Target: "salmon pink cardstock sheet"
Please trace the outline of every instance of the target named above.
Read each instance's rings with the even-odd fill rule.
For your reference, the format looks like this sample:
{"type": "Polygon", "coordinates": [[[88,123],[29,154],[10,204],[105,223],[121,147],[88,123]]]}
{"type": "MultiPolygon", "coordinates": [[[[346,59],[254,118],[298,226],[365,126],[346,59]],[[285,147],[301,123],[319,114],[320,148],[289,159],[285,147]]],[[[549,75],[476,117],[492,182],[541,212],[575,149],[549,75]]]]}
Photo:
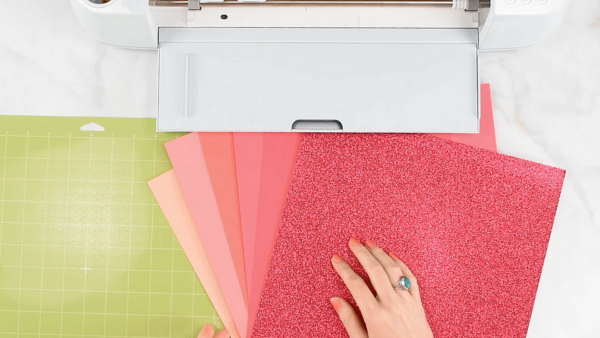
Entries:
{"type": "Polygon", "coordinates": [[[255,240],[257,229],[261,169],[263,141],[263,133],[234,133],[233,137],[235,154],[236,170],[238,187],[239,205],[242,229],[244,254],[247,280],[247,287],[249,298],[253,291],[252,278],[254,260],[255,240]]]}
{"type": "Polygon", "coordinates": [[[202,150],[212,186],[217,202],[233,260],[244,296],[246,304],[248,303],[246,274],[245,269],[243,239],[241,224],[236,171],[235,156],[233,138],[233,133],[225,132],[221,133],[197,133],[202,147],[202,150]]]}
{"type": "Polygon", "coordinates": [[[245,338],[248,322],[248,309],[245,290],[246,286],[243,276],[239,274],[239,264],[233,254],[237,250],[231,248],[232,243],[228,241],[228,234],[217,200],[217,194],[213,188],[209,171],[199,133],[192,133],[165,144],[166,149],[172,163],[176,178],[197,231],[218,283],[240,336],[245,338]]]}
{"type": "Polygon", "coordinates": [[[239,335],[224,298],[203,246],[185,202],[184,198],[179,187],[174,171],[171,170],[163,174],[148,182],[150,188],[181,246],[208,296],[225,327],[229,332],[232,338],[239,338],[239,335]]]}
{"type": "Polygon", "coordinates": [[[364,279],[366,275],[347,247],[349,238],[372,239],[387,252],[394,252],[409,266],[418,279],[425,311],[436,338],[475,337],[525,337],[532,309],[565,173],[563,170],[426,135],[410,134],[304,134],[299,149],[276,242],[270,264],[252,337],[310,337],[341,338],[347,335],[337,315],[328,302],[331,297],[338,296],[351,300],[349,292],[331,266],[330,259],[335,254],[341,255],[364,279]]]}

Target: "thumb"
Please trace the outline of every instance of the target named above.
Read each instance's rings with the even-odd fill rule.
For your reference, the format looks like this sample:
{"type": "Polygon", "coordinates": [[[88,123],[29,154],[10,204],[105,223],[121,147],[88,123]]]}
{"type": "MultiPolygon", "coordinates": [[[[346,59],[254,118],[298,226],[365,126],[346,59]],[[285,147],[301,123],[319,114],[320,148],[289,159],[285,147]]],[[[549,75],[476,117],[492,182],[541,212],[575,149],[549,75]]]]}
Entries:
{"type": "Polygon", "coordinates": [[[199,334],[198,338],[212,338],[214,333],[214,329],[211,324],[206,324],[199,334]]]}
{"type": "Polygon", "coordinates": [[[331,304],[338,314],[350,338],[368,338],[367,332],[361,319],[358,315],[354,309],[348,302],[343,299],[338,297],[335,297],[330,299],[331,304]]]}
{"type": "Polygon", "coordinates": [[[224,329],[220,331],[215,335],[215,338],[230,338],[230,336],[229,332],[225,329],[224,329]]]}

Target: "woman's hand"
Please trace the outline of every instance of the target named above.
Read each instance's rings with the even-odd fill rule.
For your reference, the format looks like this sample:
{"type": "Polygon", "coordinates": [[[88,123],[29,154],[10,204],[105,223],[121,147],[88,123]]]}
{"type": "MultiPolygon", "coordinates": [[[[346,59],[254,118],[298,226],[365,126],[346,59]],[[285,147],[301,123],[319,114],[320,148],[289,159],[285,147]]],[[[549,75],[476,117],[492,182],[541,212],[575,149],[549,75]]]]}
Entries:
{"type": "Polygon", "coordinates": [[[214,329],[212,325],[208,324],[204,326],[204,327],[201,331],[198,337],[199,338],[213,338],[213,334],[215,338],[230,338],[230,334],[227,330],[223,330],[219,331],[215,336],[214,333],[214,329]]]}
{"type": "Polygon", "coordinates": [[[427,322],[421,302],[417,281],[405,264],[392,254],[388,255],[368,239],[363,246],[357,239],[352,238],[349,243],[349,247],[366,271],[377,294],[376,298],[363,279],[355,273],[349,265],[338,255],[334,255],[332,259],[333,266],[348,288],[362,313],[362,320],[350,304],[341,298],[332,298],[331,303],[337,312],[351,338],[432,338],[433,334],[427,322]],[[392,286],[404,276],[410,281],[410,287],[408,291],[396,289],[392,286]]]}

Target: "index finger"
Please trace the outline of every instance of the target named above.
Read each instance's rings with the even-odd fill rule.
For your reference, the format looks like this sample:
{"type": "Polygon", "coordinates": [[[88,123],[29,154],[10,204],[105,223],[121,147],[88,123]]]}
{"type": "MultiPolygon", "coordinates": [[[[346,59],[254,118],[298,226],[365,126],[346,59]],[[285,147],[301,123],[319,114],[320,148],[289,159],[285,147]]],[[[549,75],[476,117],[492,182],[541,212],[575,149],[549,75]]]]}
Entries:
{"type": "Polygon", "coordinates": [[[363,312],[376,306],[377,302],[373,294],[363,279],[358,275],[354,271],[339,255],[334,255],[332,258],[332,264],[337,273],[341,277],[361,311],[363,312]]]}

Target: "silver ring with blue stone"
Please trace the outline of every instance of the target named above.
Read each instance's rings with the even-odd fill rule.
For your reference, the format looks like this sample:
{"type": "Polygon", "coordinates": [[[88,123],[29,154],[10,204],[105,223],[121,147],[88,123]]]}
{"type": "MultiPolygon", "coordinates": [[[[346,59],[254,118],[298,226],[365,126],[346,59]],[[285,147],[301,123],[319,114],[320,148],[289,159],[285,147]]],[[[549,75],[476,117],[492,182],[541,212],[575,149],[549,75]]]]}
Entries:
{"type": "Polygon", "coordinates": [[[409,279],[403,276],[393,285],[393,289],[407,291],[410,289],[411,285],[409,279]]]}

